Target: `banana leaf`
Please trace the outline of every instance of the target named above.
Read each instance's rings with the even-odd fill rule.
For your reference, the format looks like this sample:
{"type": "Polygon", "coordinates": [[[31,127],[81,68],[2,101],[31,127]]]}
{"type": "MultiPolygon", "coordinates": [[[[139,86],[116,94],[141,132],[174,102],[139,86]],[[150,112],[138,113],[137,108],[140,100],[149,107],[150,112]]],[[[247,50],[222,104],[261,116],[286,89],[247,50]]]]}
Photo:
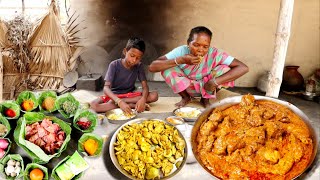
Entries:
{"type": "Polygon", "coordinates": [[[48,173],[48,169],[45,167],[41,165],[34,163],[29,163],[28,165],[27,163],[26,170],[25,168],[23,179],[26,180],[30,180],[30,179],[29,175],[32,170],[37,168],[41,170],[42,170],[42,171],[44,174],[43,180],[48,180],[49,178],[48,173]]]}
{"type": "Polygon", "coordinates": [[[89,156],[90,155],[85,151],[84,147],[84,143],[89,139],[92,139],[98,142],[98,148],[94,154],[95,155],[91,155],[90,157],[95,157],[100,156],[101,152],[102,152],[103,144],[103,140],[101,136],[91,133],[84,133],[78,141],[78,151],[82,153],[87,156],[89,156]]]}
{"type": "Polygon", "coordinates": [[[47,163],[48,161],[54,157],[59,157],[64,150],[66,149],[67,145],[70,140],[71,128],[69,124],[65,122],[64,121],[52,116],[47,116],[42,113],[28,112],[27,112],[23,117],[18,120],[17,126],[14,132],[14,139],[16,143],[26,151],[33,160],[34,163],[43,164],[47,163]],[[45,118],[50,119],[53,123],[57,123],[64,132],[65,132],[66,136],[64,141],[58,152],[52,155],[47,154],[38,146],[25,139],[25,133],[26,125],[41,121],[45,118]]]}
{"type": "Polygon", "coordinates": [[[49,110],[44,109],[42,105],[43,101],[48,97],[52,97],[55,101],[57,99],[57,95],[56,92],[52,91],[45,91],[43,92],[42,92],[38,99],[38,101],[40,112],[53,112],[57,110],[55,106],[54,105],[53,109],[49,110]]]}
{"type": "Polygon", "coordinates": [[[0,137],[4,138],[2,137],[6,137],[9,133],[11,129],[11,128],[10,124],[6,118],[1,115],[3,114],[0,114],[0,124],[3,124],[5,127],[6,125],[7,131],[3,136],[1,136],[0,137]]]}
{"type": "Polygon", "coordinates": [[[10,154],[6,156],[6,157],[1,160],[0,165],[0,172],[5,179],[8,180],[18,179],[22,177],[23,176],[24,168],[23,157],[22,159],[21,155],[17,154],[10,154]],[[7,176],[5,173],[5,168],[7,164],[7,162],[11,159],[17,161],[21,162],[20,163],[21,170],[20,171],[19,175],[15,177],[7,176]]]}
{"type": "Polygon", "coordinates": [[[7,140],[9,144],[7,148],[6,149],[4,156],[1,158],[0,159],[0,160],[5,158],[7,154],[8,154],[11,147],[12,142],[11,141],[9,138],[0,138],[1,139],[6,139],[7,140]]]}
{"type": "Polygon", "coordinates": [[[97,123],[97,114],[94,112],[90,110],[86,109],[78,109],[78,110],[75,116],[74,117],[73,122],[73,126],[77,129],[82,132],[91,132],[95,130],[97,123]],[[81,118],[83,117],[86,117],[90,122],[91,120],[91,124],[89,128],[84,130],[79,127],[77,123],[77,121],[81,118]]]}
{"type": "Polygon", "coordinates": [[[1,114],[9,120],[12,119],[16,119],[20,117],[20,107],[15,101],[9,100],[7,101],[5,101],[0,104],[0,110],[1,114]],[[10,109],[14,111],[15,115],[14,117],[8,117],[5,112],[7,111],[5,110],[7,110],[10,109]]]}
{"type": "Polygon", "coordinates": [[[17,98],[16,101],[17,104],[20,105],[22,111],[24,112],[28,112],[32,111],[38,107],[38,102],[36,96],[33,92],[29,91],[24,91],[20,93],[17,98]],[[33,107],[31,109],[27,110],[23,109],[22,104],[25,100],[31,100],[33,103],[33,107]]]}
{"type": "MultiPolygon", "coordinates": [[[[72,156],[68,156],[66,157],[57,164],[52,171],[51,177],[56,180],[61,180],[57,173],[57,168],[60,166],[64,165],[70,158],[74,157],[74,155],[79,155],[80,154],[76,151],[72,156]]],[[[81,178],[83,175],[84,171],[81,172],[72,178],[72,180],[76,180],[81,178]]],[[[71,171],[69,168],[66,171],[72,172],[71,171]]],[[[83,157],[81,161],[85,161],[83,159],[83,157]]],[[[72,167],[75,168],[75,167],[76,166],[72,167]]],[[[76,156],[78,157],[80,156],[76,156]]]]}
{"type": "Polygon", "coordinates": [[[55,106],[56,108],[62,116],[66,118],[70,118],[74,116],[76,112],[80,105],[80,104],[70,93],[66,93],[65,95],[59,96],[55,102],[55,106]]]}

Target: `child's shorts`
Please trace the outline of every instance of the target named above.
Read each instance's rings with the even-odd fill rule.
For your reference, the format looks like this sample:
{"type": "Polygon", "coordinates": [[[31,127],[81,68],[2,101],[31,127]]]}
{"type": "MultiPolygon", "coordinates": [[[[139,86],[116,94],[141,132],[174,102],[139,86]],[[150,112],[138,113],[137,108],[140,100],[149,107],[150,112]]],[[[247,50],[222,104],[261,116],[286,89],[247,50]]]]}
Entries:
{"type": "MultiPolygon", "coordinates": [[[[142,92],[128,92],[130,93],[121,94],[117,94],[115,95],[119,98],[130,98],[140,96],[142,95],[142,92]]],[[[100,96],[100,98],[104,103],[108,102],[111,98],[105,95],[106,96],[100,96]]]]}

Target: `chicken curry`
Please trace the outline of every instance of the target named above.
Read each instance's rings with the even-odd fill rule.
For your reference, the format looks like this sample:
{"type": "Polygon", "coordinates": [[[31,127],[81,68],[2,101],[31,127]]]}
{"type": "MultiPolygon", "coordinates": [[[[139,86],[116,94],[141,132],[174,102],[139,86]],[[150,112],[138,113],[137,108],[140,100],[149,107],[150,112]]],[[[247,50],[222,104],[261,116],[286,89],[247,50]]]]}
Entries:
{"type": "Polygon", "coordinates": [[[217,177],[224,179],[292,179],[301,173],[307,166],[311,158],[313,151],[313,145],[310,133],[308,127],[300,118],[300,117],[284,106],[268,100],[255,100],[253,95],[247,95],[242,98],[240,103],[232,106],[224,110],[215,109],[209,116],[207,120],[202,123],[196,138],[197,145],[196,152],[199,159],[208,170],[217,177]]]}

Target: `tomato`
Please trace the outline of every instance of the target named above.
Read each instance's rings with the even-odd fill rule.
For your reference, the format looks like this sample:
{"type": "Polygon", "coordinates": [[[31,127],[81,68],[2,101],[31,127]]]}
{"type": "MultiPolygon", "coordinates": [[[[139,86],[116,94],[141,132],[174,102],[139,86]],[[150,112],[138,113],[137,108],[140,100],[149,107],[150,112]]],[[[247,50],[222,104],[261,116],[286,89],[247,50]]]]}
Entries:
{"type": "Polygon", "coordinates": [[[42,180],[44,178],[44,174],[42,170],[40,169],[36,168],[34,169],[29,173],[30,179],[31,180],[42,180]]]}
{"type": "Polygon", "coordinates": [[[5,116],[12,118],[16,116],[16,114],[14,110],[10,109],[6,109],[4,113],[5,113],[5,116]]]}

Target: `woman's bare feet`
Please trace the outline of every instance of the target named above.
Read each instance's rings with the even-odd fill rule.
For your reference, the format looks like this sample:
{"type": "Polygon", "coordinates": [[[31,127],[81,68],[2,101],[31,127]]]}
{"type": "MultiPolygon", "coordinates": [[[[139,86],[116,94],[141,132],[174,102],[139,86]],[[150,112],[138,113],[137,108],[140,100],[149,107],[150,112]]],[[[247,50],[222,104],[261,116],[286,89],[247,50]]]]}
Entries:
{"type": "Polygon", "coordinates": [[[200,103],[206,108],[210,106],[211,105],[209,101],[210,99],[205,98],[201,98],[200,103]]]}
{"type": "Polygon", "coordinates": [[[179,107],[183,107],[188,104],[191,100],[191,97],[189,96],[187,97],[182,97],[181,101],[175,104],[175,106],[179,107]]]}

